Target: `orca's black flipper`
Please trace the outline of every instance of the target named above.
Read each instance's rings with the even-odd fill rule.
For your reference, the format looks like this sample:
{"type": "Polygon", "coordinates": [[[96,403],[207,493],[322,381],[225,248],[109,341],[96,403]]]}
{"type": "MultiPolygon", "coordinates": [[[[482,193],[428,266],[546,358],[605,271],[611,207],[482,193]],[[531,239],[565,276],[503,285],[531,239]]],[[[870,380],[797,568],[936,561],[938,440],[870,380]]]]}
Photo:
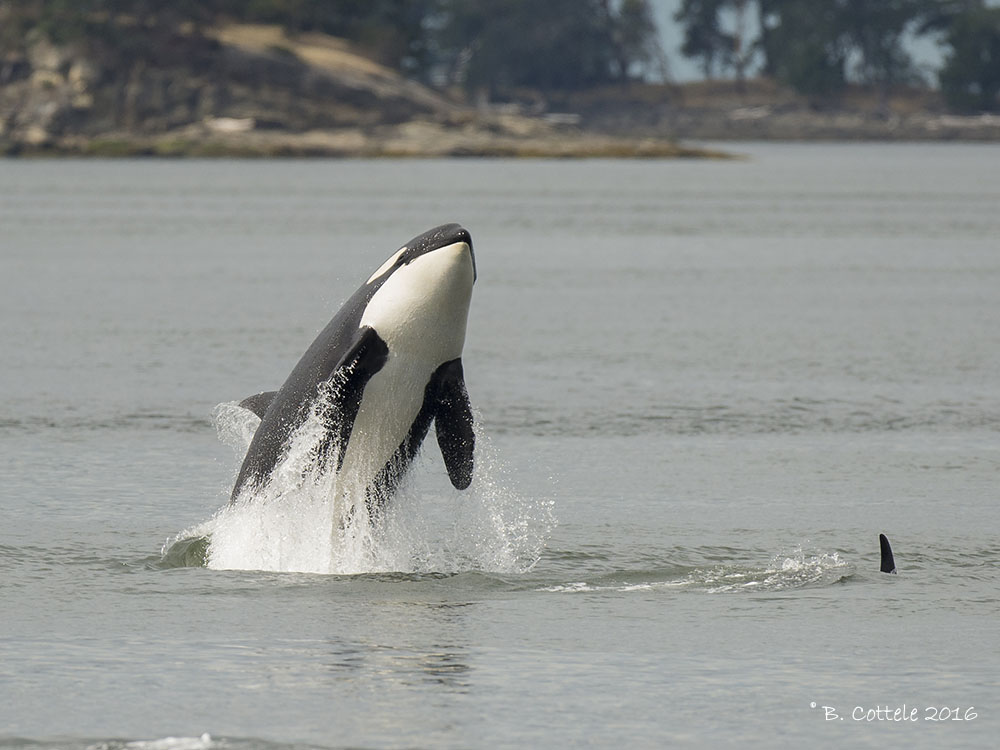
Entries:
{"type": "Polygon", "coordinates": [[[471,406],[465,384],[461,358],[446,363],[438,369],[438,402],[435,414],[435,428],[438,442],[450,480],[456,489],[463,490],[470,486],[473,474],[473,457],[475,442],[471,406]]]}
{"type": "Polygon", "coordinates": [[[881,564],[880,571],[884,573],[896,574],[896,567],[892,550],[888,540],[884,534],[880,534],[879,537],[881,552],[881,564]]]}
{"type": "Polygon", "coordinates": [[[461,358],[442,364],[434,373],[425,388],[424,401],[407,435],[389,460],[366,490],[366,499],[370,518],[378,518],[396,489],[408,465],[416,455],[429,430],[431,422],[435,423],[437,438],[451,482],[457,489],[464,490],[471,485],[473,470],[474,433],[472,412],[464,382],[461,358]]]}
{"type": "MultiPolygon", "coordinates": [[[[367,383],[385,364],[388,358],[388,346],[373,328],[365,326],[357,330],[350,347],[331,373],[329,378],[339,390],[341,407],[338,412],[327,416],[328,427],[337,444],[341,448],[338,458],[338,471],[342,466],[345,452],[367,383]]],[[[324,448],[329,449],[330,442],[324,448]]]]}
{"type": "Polygon", "coordinates": [[[277,394],[277,390],[276,391],[262,392],[246,398],[239,403],[239,406],[253,412],[262,419],[267,410],[270,406],[277,394]]]}

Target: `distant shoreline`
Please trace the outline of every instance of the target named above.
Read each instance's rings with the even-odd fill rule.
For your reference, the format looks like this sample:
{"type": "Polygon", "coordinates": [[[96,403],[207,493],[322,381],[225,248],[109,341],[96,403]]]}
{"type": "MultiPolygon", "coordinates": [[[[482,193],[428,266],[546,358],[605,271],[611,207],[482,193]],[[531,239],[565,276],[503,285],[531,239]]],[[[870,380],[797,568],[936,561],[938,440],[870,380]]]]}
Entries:
{"type": "MultiPolygon", "coordinates": [[[[256,127],[250,119],[217,118],[165,132],[146,134],[118,131],[89,135],[75,134],[0,140],[0,157],[201,158],[538,158],[579,159],[583,158],[714,159],[734,158],[724,144],[743,142],[944,143],[949,142],[1000,143],[1000,115],[963,116],[922,112],[881,116],[870,113],[843,111],[823,112],[773,111],[764,105],[723,109],[677,108],[654,125],[590,122],[584,126],[534,127],[521,134],[513,127],[496,128],[493,118],[473,119],[459,126],[419,118],[403,124],[309,130],[301,132],[256,127]],[[715,144],[714,149],[696,145],[706,142],[715,144]]],[[[518,115],[511,122],[531,122],[531,118],[518,115]]]]}
{"type": "Polygon", "coordinates": [[[665,138],[635,138],[586,132],[544,134],[521,137],[494,134],[483,128],[450,129],[431,122],[413,122],[398,126],[378,128],[370,134],[357,129],[317,130],[298,133],[279,131],[250,131],[239,133],[220,133],[203,126],[189,127],[179,131],[152,135],[138,135],[121,132],[89,137],[67,136],[38,143],[9,144],[3,154],[8,157],[46,157],[273,158],[277,157],[352,158],[642,158],[650,159],[695,158],[725,159],[731,156],[723,151],[683,145],[665,138]]]}
{"type": "Polygon", "coordinates": [[[739,84],[732,81],[711,81],[678,85],[636,85],[625,90],[605,89],[564,96],[552,103],[576,114],[583,128],[632,137],[655,134],[681,140],[724,142],[743,141],[945,142],[949,141],[1000,142],[1000,114],[956,114],[947,110],[938,91],[902,87],[887,94],[860,87],[849,87],[839,98],[820,107],[769,79],[753,79],[739,84]]]}
{"type": "Polygon", "coordinates": [[[725,152],[683,145],[687,142],[768,141],[951,141],[1000,142],[1000,114],[960,115],[948,113],[938,93],[920,88],[877,92],[853,87],[821,107],[771,80],[713,81],[680,85],[638,83],[569,92],[518,91],[502,102],[472,104],[465,93],[428,88],[351,51],[345,41],[319,34],[289,35],[277,26],[234,25],[214,30],[206,37],[179,35],[173,41],[185,54],[161,52],[157,63],[104,60],[80,46],[58,46],[39,35],[22,55],[7,58],[0,87],[0,156],[436,158],[727,158],[725,152]]]}
{"type": "Polygon", "coordinates": [[[243,132],[218,132],[208,123],[156,134],[113,132],[91,136],[71,135],[39,141],[0,142],[0,158],[315,158],[352,159],[407,158],[525,158],[578,159],[598,158],[677,159],[723,159],[742,158],[727,148],[728,143],[1000,143],[1000,116],[967,117],[942,116],[943,123],[934,125],[930,115],[904,123],[869,121],[855,117],[853,127],[837,123],[849,116],[841,114],[810,118],[797,116],[764,123],[760,117],[734,126],[732,119],[721,118],[698,128],[695,116],[682,114],[671,137],[606,133],[576,129],[534,134],[521,137],[495,133],[484,127],[453,128],[422,120],[395,126],[381,126],[369,132],[354,128],[294,132],[250,129],[243,132]]]}

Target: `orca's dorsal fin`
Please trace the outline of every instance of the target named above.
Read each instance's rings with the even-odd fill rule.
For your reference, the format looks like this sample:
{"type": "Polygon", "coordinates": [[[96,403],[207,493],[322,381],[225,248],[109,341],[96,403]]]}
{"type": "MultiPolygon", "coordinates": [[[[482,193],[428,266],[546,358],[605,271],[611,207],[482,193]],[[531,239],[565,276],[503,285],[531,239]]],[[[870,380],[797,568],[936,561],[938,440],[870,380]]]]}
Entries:
{"type": "Polygon", "coordinates": [[[461,357],[441,365],[436,374],[439,379],[437,391],[438,401],[435,413],[435,431],[449,477],[455,489],[464,490],[470,486],[473,475],[473,457],[475,442],[471,406],[465,384],[461,357]]]}
{"type": "Polygon", "coordinates": [[[240,407],[250,410],[262,419],[277,394],[277,390],[276,391],[262,392],[246,398],[239,403],[240,407]]]}
{"type": "Polygon", "coordinates": [[[896,574],[896,567],[892,550],[888,540],[884,534],[880,534],[879,537],[881,553],[881,562],[880,571],[884,573],[896,574]]]}

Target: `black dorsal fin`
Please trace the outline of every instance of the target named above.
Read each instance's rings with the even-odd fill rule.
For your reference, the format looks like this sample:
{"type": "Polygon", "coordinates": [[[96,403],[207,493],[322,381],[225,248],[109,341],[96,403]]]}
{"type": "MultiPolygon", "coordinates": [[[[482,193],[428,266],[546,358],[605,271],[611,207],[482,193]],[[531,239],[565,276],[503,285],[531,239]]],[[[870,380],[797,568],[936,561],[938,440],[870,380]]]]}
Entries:
{"type": "Polygon", "coordinates": [[[897,572],[893,554],[889,541],[884,534],[880,534],[879,537],[881,552],[881,572],[894,574],[897,572]]]}
{"type": "Polygon", "coordinates": [[[262,419],[277,394],[277,390],[276,391],[262,392],[246,398],[239,403],[240,407],[250,410],[262,419]]]}

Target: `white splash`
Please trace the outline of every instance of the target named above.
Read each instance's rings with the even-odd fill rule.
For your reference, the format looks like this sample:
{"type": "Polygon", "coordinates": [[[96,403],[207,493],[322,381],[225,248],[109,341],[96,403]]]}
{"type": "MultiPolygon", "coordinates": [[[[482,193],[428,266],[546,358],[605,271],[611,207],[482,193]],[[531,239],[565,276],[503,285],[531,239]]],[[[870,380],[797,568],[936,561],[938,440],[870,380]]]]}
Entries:
{"type": "Polygon", "coordinates": [[[104,742],[89,746],[86,750],[208,750],[217,744],[207,732],[197,737],[176,737],[170,736],[159,739],[149,740],[140,740],[124,742],[118,741],[104,742]]]}
{"type": "MultiPolygon", "coordinates": [[[[463,493],[448,486],[432,433],[425,442],[425,455],[418,456],[379,523],[370,522],[364,499],[364,486],[349,476],[317,468],[316,452],[323,433],[322,421],[314,415],[293,436],[288,454],[265,487],[244,492],[205,523],[186,532],[183,536],[211,536],[207,559],[208,568],[344,574],[395,572],[408,573],[455,573],[473,570],[496,573],[521,573],[535,566],[554,523],[551,500],[526,500],[510,490],[478,419],[474,484],[463,493]]],[[[234,402],[217,406],[215,419],[220,438],[243,456],[259,420],[234,402]]],[[[335,465],[335,455],[324,463],[335,465]]]]}

